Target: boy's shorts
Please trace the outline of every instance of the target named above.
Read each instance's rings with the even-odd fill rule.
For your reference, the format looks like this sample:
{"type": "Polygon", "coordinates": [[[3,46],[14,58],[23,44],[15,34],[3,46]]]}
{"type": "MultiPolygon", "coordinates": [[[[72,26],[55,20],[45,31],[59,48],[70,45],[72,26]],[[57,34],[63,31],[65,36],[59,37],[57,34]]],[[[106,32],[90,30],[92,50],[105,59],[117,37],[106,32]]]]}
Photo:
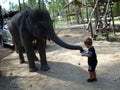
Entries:
{"type": "Polygon", "coordinates": [[[88,68],[89,73],[90,72],[95,71],[96,67],[97,64],[93,65],[89,65],[88,68]]]}

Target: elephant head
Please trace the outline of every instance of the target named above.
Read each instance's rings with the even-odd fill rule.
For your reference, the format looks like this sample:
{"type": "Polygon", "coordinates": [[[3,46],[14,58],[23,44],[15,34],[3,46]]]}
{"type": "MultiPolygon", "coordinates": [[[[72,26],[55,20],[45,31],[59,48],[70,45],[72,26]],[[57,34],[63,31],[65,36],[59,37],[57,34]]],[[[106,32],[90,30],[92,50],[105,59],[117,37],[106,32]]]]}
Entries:
{"type": "Polygon", "coordinates": [[[44,38],[49,38],[57,44],[65,48],[75,50],[80,50],[82,53],[83,49],[81,46],[76,46],[68,44],[61,40],[56,34],[53,27],[53,23],[50,17],[50,15],[48,11],[44,10],[35,10],[31,12],[28,17],[26,21],[28,30],[31,32],[32,32],[33,36],[37,37],[38,38],[42,36],[44,38]]]}

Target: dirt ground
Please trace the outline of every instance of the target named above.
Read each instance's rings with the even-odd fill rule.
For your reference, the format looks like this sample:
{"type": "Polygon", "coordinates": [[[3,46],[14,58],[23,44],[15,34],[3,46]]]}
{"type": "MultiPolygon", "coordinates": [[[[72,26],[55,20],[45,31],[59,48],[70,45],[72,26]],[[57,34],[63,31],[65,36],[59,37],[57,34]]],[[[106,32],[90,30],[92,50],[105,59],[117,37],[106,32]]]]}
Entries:
{"type": "MultiPolygon", "coordinates": [[[[120,42],[116,42],[98,41],[94,41],[94,44],[93,44],[96,49],[96,50],[98,57],[97,76],[98,80],[97,82],[89,83],[86,82],[86,79],[88,79],[87,64],[87,58],[81,56],[79,51],[77,51],[65,49],[55,44],[51,41],[50,41],[46,50],[48,63],[50,65],[51,69],[50,71],[46,72],[44,72],[40,71],[40,64],[37,60],[36,65],[39,69],[39,71],[34,73],[30,73],[28,70],[28,65],[26,64],[19,64],[18,57],[18,55],[14,52],[8,56],[4,58],[0,64],[0,69],[4,70],[2,78],[1,76],[0,78],[0,90],[120,90],[120,42]]],[[[89,33],[85,31],[77,29],[68,29],[64,30],[62,29],[56,31],[59,37],[66,42],[72,44],[76,45],[80,45],[84,47],[84,49],[86,49],[83,43],[83,40],[87,37],[89,37],[89,33]]],[[[39,57],[38,53],[36,53],[38,57],[39,57]]],[[[27,57],[26,60],[27,62],[27,57]]]]}

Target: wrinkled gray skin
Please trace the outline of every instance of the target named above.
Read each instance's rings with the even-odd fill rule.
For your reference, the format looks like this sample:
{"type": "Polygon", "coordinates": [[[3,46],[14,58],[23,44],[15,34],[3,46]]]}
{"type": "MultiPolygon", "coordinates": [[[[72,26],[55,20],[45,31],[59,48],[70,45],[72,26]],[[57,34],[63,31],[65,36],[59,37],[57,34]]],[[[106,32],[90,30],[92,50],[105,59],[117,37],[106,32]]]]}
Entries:
{"type": "Polygon", "coordinates": [[[9,28],[11,33],[13,37],[13,38],[16,48],[17,53],[19,54],[20,62],[22,63],[26,62],[24,61],[23,52],[23,47],[25,48],[25,52],[26,52],[29,64],[29,70],[32,72],[37,71],[37,67],[35,65],[35,60],[37,60],[38,59],[35,54],[32,43],[33,40],[36,40],[37,45],[37,49],[39,53],[40,56],[41,68],[42,71],[47,71],[51,68],[48,65],[46,58],[45,45],[46,40],[49,38],[57,44],[65,48],[75,50],[80,50],[82,52],[83,50],[81,46],[75,46],[67,44],[64,42],[59,38],[57,36],[54,31],[52,22],[49,14],[48,11],[44,10],[36,10],[26,9],[13,16],[9,24],[9,28]]]}

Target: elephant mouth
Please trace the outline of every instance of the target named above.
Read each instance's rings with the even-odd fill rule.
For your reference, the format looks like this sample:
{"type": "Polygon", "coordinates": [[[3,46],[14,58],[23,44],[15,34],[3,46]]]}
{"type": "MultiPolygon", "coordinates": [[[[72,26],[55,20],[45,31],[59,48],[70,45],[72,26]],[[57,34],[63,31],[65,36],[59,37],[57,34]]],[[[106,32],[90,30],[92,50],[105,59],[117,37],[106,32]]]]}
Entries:
{"type": "Polygon", "coordinates": [[[80,46],[71,45],[66,43],[58,37],[54,31],[52,30],[50,30],[49,33],[49,35],[48,35],[50,39],[60,46],[68,49],[75,50],[80,50],[80,52],[83,52],[84,51],[82,47],[80,46]]]}

